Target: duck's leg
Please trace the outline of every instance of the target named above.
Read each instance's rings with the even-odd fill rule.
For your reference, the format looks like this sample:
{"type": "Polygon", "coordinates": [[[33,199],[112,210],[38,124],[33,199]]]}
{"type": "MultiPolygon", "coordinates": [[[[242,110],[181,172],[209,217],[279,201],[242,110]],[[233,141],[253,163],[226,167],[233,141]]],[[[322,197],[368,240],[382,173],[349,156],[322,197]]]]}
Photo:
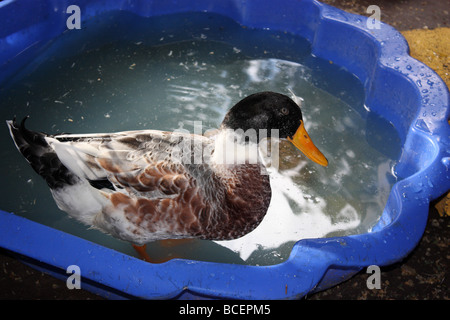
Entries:
{"type": "Polygon", "coordinates": [[[141,259],[147,262],[154,263],[161,263],[166,262],[172,259],[176,258],[177,257],[164,258],[158,259],[154,259],[149,256],[146,250],[146,244],[140,246],[138,245],[132,244],[132,245],[137,252],[140,258],[141,259]]]}
{"type": "Polygon", "coordinates": [[[147,252],[146,249],[146,244],[140,246],[138,245],[132,244],[133,247],[136,251],[141,259],[148,262],[154,262],[150,257],[147,252]]]}

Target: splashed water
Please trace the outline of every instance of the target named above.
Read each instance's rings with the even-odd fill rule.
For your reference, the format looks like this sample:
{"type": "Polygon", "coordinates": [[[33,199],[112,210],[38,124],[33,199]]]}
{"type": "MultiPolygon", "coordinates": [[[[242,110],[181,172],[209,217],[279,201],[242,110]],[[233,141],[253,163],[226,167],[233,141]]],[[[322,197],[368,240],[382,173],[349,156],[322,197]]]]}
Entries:
{"type": "MultiPolygon", "coordinates": [[[[241,239],[217,242],[196,240],[169,249],[158,242],[148,245],[151,255],[223,262],[262,265],[278,263],[287,259],[294,243],[302,238],[321,237],[369,232],[381,215],[395,177],[390,173],[400,150],[400,142],[389,122],[372,114],[364,104],[364,92],[358,80],[340,67],[310,55],[307,40],[282,32],[244,28],[223,17],[209,14],[185,14],[147,19],[124,13],[111,13],[90,22],[97,27],[90,33],[67,33],[49,45],[47,50],[18,75],[13,83],[0,89],[1,115],[4,120],[30,114],[29,126],[33,129],[51,133],[67,132],[76,133],[108,132],[142,129],[174,130],[181,127],[193,132],[194,121],[202,121],[203,130],[217,128],[228,109],[241,99],[255,92],[269,90],[300,97],[306,127],[312,139],[329,160],[329,167],[322,168],[308,160],[289,143],[280,142],[280,169],[270,171],[273,195],[268,213],[259,227],[241,239]]],[[[0,169],[2,180],[12,182],[3,190],[0,208],[131,255],[136,255],[130,246],[69,219],[57,209],[43,180],[38,177],[15,149],[5,129],[0,141],[2,153],[0,169]]]]}

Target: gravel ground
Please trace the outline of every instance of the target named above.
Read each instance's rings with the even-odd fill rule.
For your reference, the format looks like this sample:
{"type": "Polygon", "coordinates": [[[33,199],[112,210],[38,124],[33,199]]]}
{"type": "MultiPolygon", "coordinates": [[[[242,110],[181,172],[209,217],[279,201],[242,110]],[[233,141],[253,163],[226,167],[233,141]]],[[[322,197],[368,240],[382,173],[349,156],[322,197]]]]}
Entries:
{"type": "MultiPolygon", "coordinates": [[[[431,204],[428,222],[424,235],[416,249],[401,262],[381,269],[381,289],[367,289],[366,283],[368,276],[364,270],[344,283],[322,292],[306,297],[311,300],[340,299],[379,299],[408,300],[417,299],[448,300],[450,296],[448,275],[450,255],[448,247],[450,242],[449,233],[449,218],[450,196],[445,195],[431,204]]],[[[450,0],[440,1],[385,1],[370,0],[356,1],[328,0],[323,2],[353,13],[367,15],[366,8],[370,5],[378,5],[381,10],[381,20],[395,27],[404,34],[411,46],[411,54],[437,71],[449,86],[449,53],[448,46],[450,38],[448,33],[450,4],[450,0]]],[[[103,298],[84,290],[68,290],[64,282],[29,267],[13,257],[10,253],[0,248],[0,299],[22,299],[97,300],[103,298]]]]}

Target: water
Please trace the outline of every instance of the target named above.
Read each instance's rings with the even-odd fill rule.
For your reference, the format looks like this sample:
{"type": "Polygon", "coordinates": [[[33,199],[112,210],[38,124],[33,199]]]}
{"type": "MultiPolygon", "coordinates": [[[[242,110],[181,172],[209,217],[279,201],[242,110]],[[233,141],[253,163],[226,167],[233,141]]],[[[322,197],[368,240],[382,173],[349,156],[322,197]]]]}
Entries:
{"type": "MultiPolygon", "coordinates": [[[[329,167],[323,168],[306,159],[289,143],[280,143],[281,161],[279,171],[270,170],[273,197],[267,216],[255,231],[240,239],[220,242],[194,240],[167,247],[167,243],[156,242],[149,245],[148,250],[153,257],[177,257],[210,261],[259,265],[276,264],[287,259],[294,243],[303,238],[336,236],[369,232],[381,215],[395,177],[391,172],[400,151],[400,142],[393,126],[364,106],[364,90],[356,78],[339,66],[312,56],[306,39],[282,32],[245,28],[223,17],[209,14],[182,14],[149,19],[115,12],[87,21],[83,30],[68,32],[48,45],[40,56],[0,89],[1,119],[31,115],[27,125],[32,129],[53,133],[84,133],[147,129],[173,130],[181,128],[193,131],[194,121],[202,121],[203,130],[217,128],[228,109],[245,96],[255,92],[269,90],[287,94],[293,93],[304,100],[302,106],[306,128],[316,144],[329,160],[329,167]]],[[[0,174],[4,182],[0,208],[128,254],[137,255],[130,245],[85,227],[58,210],[44,181],[37,176],[15,148],[5,125],[0,140],[0,174]]]]}

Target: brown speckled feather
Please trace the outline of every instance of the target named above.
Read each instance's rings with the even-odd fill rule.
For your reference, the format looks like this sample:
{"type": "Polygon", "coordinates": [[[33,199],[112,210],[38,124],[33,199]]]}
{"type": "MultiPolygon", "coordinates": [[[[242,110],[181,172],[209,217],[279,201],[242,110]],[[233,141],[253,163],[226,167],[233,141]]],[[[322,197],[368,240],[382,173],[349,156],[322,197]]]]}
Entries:
{"type": "MultiPolygon", "coordinates": [[[[62,135],[47,139],[56,151],[63,164],[85,181],[83,192],[97,193],[101,195],[101,209],[92,216],[92,221],[85,221],[102,230],[124,240],[139,244],[159,239],[178,238],[193,238],[223,240],[236,238],[244,235],[254,229],[265,215],[271,198],[271,194],[268,175],[262,173],[264,169],[261,164],[247,164],[227,165],[213,163],[211,156],[214,152],[214,139],[186,134],[171,134],[164,132],[150,130],[144,131],[118,133],[109,135],[62,135]],[[180,150],[189,150],[194,143],[201,146],[203,157],[199,164],[195,164],[194,151],[187,155],[183,153],[184,158],[179,158],[180,150]]],[[[74,202],[66,199],[68,192],[53,193],[58,204],[73,216],[77,215],[77,208],[68,209],[62,202],[74,202]]]]}

